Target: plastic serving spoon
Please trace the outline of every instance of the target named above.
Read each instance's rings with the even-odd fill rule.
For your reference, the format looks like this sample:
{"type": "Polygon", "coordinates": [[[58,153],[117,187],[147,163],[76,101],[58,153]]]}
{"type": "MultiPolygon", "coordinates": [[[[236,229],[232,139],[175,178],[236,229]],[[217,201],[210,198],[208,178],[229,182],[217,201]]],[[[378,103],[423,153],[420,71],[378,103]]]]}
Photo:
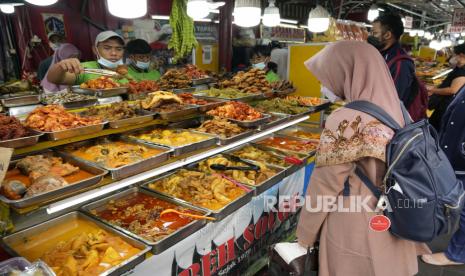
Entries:
{"type": "Polygon", "coordinates": [[[179,215],[186,216],[196,219],[200,219],[213,220],[211,221],[216,220],[215,218],[207,216],[196,215],[188,213],[181,212],[174,209],[165,209],[160,213],[160,217],[161,217],[166,214],[171,213],[175,213],[179,215]]]}

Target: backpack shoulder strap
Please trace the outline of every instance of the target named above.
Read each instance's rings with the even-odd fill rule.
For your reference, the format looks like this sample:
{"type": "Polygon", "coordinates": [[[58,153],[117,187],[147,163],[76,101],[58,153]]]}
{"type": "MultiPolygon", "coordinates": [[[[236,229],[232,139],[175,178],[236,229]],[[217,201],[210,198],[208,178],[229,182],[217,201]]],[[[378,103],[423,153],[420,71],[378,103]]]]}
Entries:
{"type": "Polygon", "coordinates": [[[374,117],[387,126],[394,130],[398,130],[401,128],[400,126],[390,115],[377,105],[367,101],[354,101],[345,105],[344,107],[360,111],[368,114],[374,117]]]}
{"type": "Polygon", "coordinates": [[[398,54],[400,55],[397,55],[387,63],[388,67],[392,67],[391,66],[399,61],[404,60],[408,60],[413,62],[413,60],[410,56],[406,55],[398,54]]]}

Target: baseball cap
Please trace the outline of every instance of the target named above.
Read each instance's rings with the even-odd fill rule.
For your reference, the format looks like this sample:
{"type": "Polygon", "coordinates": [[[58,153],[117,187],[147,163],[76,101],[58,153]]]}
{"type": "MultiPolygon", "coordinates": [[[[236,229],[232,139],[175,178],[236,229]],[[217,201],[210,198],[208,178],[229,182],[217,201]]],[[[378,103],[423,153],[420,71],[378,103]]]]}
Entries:
{"type": "Polygon", "coordinates": [[[94,45],[97,47],[97,44],[101,42],[105,41],[111,38],[118,38],[120,39],[122,44],[124,45],[124,40],[122,36],[117,33],[113,31],[104,31],[100,33],[99,33],[96,37],[94,45]]]}

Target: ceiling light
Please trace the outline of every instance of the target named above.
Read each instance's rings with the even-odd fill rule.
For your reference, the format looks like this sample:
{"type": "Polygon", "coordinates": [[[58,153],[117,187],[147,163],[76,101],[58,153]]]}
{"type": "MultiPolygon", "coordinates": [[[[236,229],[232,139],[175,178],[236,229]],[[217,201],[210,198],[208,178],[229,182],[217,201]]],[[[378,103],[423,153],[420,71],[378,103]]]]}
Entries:
{"type": "Polygon", "coordinates": [[[112,15],[117,17],[130,19],[134,18],[138,18],[144,16],[147,12],[147,0],[107,0],[107,6],[109,11],[112,15]]]}
{"type": "Polygon", "coordinates": [[[372,22],[377,18],[379,17],[379,9],[377,5],[376,4],[372,4],[374,5],[371,5],[370,9],[369,9],[367,17],[368,21],[372,22]]]}
{"type": "Polygon", "coordinates": [[[460,34],[458,33],[454,33],[454,37],[458,38],[459,36],[460,38],[460,34]]]}
{"type": "Polygon", "coordinates": [[[295,24],[299,23],[298,22],[297,20],[293,20],[289,19],[280,18],[280,21],[284,23],[295,24]]]}
{"type": "Polygon", "coordinates": [[[452,46],[452,41],[449,39],[445,39],[441,41],[441,44],[443,48],[450,47],[452,46]]]}
{"type": "Polygon", "coordinates": [[[28,1],[28,3],[40,6],[46,6],[54,4],[59,1],[57,0],[26,0],[27,3],[28,1]]]}
{"type": "Polygon", "coordinates": [[[435,39],[431,41],[429,45],[429,47],[437,51],[441,49],[442,49],[441,41],[440,43],[439,41],[435,39]]]}
{"type": "Polygon", "coordinates": [[[308,27],[309,31],[316,33],[323,32],[327,30],[329,28],[330,20],[329,18],[330,16],[326,9],[319,5],[318,4],[315,8],[310,11],[308,21],[308,27]]]}
{"type": "Polygon", "coordinates": [[[152,15],[151,18],[157,20],[169,20],[169,16],[163,15],[152,15]]]}
{"type": "Polygon", "coordinates": [[[236,0],[235,5],[234,12],[233,12],[235,24],[241,27],[252,27],[256,26],[260,23],[261,17],[261,8],[260,0],[236,0]]]}
{"type": "Polygon", "coordinates": [[[273,0],[269,0],[269,6],[265,8],[263,18],[263,25],[264,25],[268,27],[273,27],[278,25],[279,23],[280,25],[280,15],[278,7],[277,7],[274,5],[275,1],[273,0]]]}
{"type": "Polygon", "coordinates": [[[198,19],[202,19],[208,16],[210,12],[209,9],[209,5],[207,1],[208,0],[188,0],[187,3],[187,12],[188,16],[195,20],[198,19]]]}
{"type": "Polygon", "coordinates": [[[283,23],[280,23],[278,26],[280,27],[291,28],[297,29],[302,28],[296,25],[289,24],[283,23]]]}
{"type": "Polygon", "coordinates": [[[425,35],[425,31],[423,30],[417,30],[417,34],[419,37],[423,37],[425,35]]]}
{"type": "Polygon", "coordinates": [[[0,11],[6,14],[10,14],[14,13],[15,9],[14,11],[14,6],[9,4],[0,4],[0,11]]]}
{"type": "Polygon", "coordinates": [[[463,44],[465,41],[464,39],[460,39],[459,41],[458,39],[458,44],[463,44]]]}

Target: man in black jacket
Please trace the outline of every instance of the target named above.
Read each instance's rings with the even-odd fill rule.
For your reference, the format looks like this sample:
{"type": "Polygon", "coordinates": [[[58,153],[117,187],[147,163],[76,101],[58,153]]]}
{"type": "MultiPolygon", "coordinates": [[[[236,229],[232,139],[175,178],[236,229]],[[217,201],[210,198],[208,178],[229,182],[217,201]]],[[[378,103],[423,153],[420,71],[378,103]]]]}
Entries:
{"type": "Polygon", "coordinates": [[[402,49],[399,42],[400,38],[404,32],[403,23],[399,15],[394,14],[386,14],[379,17],[373,21],[372,33],[368,38],[368,42],[378,49],[386,61],[388,65],[400,99],[404,104],[411,103],[413,99],[411,94],[412,88],[415,78],[415,66],[412,60],[408,56],[406,52],[402,49]],[[395,58],[400,56],[405,58],[395,58]]]}

